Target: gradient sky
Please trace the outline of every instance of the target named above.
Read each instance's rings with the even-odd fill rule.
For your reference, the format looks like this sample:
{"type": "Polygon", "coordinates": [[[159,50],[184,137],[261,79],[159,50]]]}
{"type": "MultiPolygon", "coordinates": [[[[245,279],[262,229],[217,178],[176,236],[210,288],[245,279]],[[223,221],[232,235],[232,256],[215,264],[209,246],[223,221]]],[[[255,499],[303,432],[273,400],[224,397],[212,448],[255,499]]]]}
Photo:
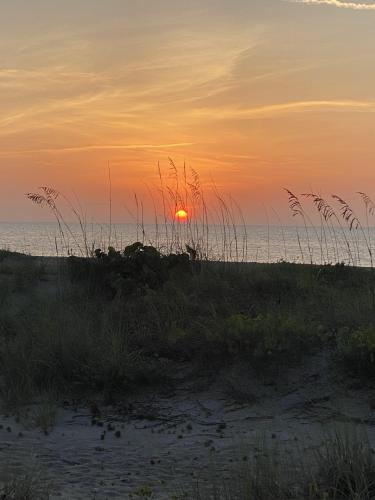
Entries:
{"type": "Polygon", "coordinates": [[[0,220],[6,221],[46,219],[46,214],[25,199],[24,194],[41,185],[51,185],[69,195],[76,194],[90,216],[98,220],[105,219],[107,198],[107,161],[111,164],[116,220],[126,220],[123,201],[131,202],[133,192],[144,193],[146,183],[151,187],[157,182],[157,162],[167,169],[169,155],[178,163],[194,167],[206,183],[213,177],[220,190],[234,195],[241,204],[250,224],[264,221],[264,204],[286,214],[285,186],[298,193],[313,189],[325,194],[336,192],[351,200],[355,191],[364,190],[375,197],[375,2],[347,2],[335,0],[63,0],[0,0],[0,220]]]}

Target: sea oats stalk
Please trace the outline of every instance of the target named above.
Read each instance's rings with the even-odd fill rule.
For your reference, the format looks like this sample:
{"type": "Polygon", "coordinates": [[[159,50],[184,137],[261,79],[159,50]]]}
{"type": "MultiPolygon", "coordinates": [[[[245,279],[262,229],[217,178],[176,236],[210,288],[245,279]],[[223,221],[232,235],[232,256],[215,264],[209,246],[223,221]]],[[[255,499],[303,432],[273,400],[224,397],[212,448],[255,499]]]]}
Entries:
{"type": "Polygon", "coordinates": [[[369,216],[374,216],[375,212],[375,205],[371,198],[365,193],[363,192],[358,192],[365,206],[366,222],[368,237],[369,245],[372,252],[372,240],[370,231],[369,216]]]}
{"type": "MultiPolygon", "coordinates": [[[[369,240],[359,219],[352,208],[347,202],[337,195],[332,195],[332,198],[336,200],[339,204],[342,217],[347,223],[349,228],[351,232],[354,230],[359,230],[363,237],[366,245],[367,250],[369,254],[371,267],[373,267],[373,259],[372,252],[369,240]]],[[[358,240],[357,238],[356,242],[358,255],[359,255],[358,240]]]]}
{"type": "Polygon", "coordinates": [[[337,237],[334,225],[332,223],[333,218],[337,222],[341,230],[342,235],[347,249],[349,263],[351,262],[355,264],[351,250],[350,244],[346,236],[345,231],[340,220],[332,206],[327,203],[321,196],[314,193],[303,193],[302,196],[312,199],[313,202],[319,213],[323,218],[327,225],[334,239],[334,243],[336,250],[336,255],[337,263],[339,260],[339,253],[337,237]]]}
{"type": "Polygon", "coordinates": [[[27,193],[26,196],[34,203],[42,207],[47,207],[53,214],[57,222],[63,245],[68,254],[71,252],[70,246],[67,239],[68,234],[71,237],[80,254],[87,257],[90,255],[90,250],[88,246],[86,224],[82,216],[67,197],[54,188],[43,186],[39,188],[40,193],[27,193]],[[78,221],[85,248],[82,248],[76,236],[69,225],[66,221],[58,205],[58,198],[65,200],[71,210],[78,221]]]}
{"type": "MultiPolygon", "coordinates": [[[[308,229],[307,222],[307,217],[305,212],[297,196],[288,189],[284,188],[284,189],[288,195],[288,199],[289,207],[292,213],[293,217],[301,217],[303,221],[307,240],[308,250],[310,258],[310,263],[313,264],[313,258],[308,229]]],[[[301,248],[300,240],[298,235],[298,240],[300,248],[301,248]]]]}

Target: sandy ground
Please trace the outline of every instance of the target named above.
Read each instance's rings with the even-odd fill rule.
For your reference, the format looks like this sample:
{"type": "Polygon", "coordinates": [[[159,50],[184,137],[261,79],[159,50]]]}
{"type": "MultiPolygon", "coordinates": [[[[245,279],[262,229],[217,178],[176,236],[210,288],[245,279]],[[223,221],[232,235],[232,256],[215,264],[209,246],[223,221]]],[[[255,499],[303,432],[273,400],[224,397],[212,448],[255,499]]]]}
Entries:
{"type": "Polygon", "coordinates": [[[312,453],[324,440],[328,429],[344,422],[364,425],[372,442],[375,446],[375,402],[371,391],[362,387],[358,381],[348,379],[335,369],[329,354],[312,356],[301,366],[290,369],[286,375],[279,374],[269,380],[257,381],[244,372],[221,379],[187,381],[186,377],[174,390],[160,390],[130,397],[113,408],[101,408],[94,425],[92,421],[97,408],[66,405],[58,409],[57,424],[47,436],[34,425],[32,417],[24,418],[17,422],[15,417],[0,415],[0,473],[4,476],[10,472],[21,473],[33,466],[40,469],[53,486],[53,498],[79,499],[92,498],[98,499],[127,498],[129,494],[146,485],[152,488],[157,499],[171,498],[184,485],[212,474],[212,464],[224,476],[230,473],[235,462],[250,459],[259,451],[259,443],[262,438],[275,445],[285,457],[293,457],[297,449],[304,454],[312,453]]]}

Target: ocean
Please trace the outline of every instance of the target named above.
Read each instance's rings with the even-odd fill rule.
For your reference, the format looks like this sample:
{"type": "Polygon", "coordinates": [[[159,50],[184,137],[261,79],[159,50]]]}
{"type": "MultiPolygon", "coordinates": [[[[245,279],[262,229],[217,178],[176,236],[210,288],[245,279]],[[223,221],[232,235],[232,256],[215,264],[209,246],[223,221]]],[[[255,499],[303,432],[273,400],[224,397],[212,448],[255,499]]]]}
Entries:
{"type": "Polygon", "coordinates": [[[157,246],[162,252],[184,251],[186,243],[191,246],[198,245],[204,256],[217,260],[260,262],[273,262],[284,261],[300,263],[333,264],[340,262],[361,266],[370,266],[375,238],[375,228],[368,228],[352,230],[335,227],[268,226],[264,225],[238,226],[217,226],[211,225],[206,227],[184,224],[179,224],[164,226],[145,225],[141,228],[135,224],[113,224],[111,230],[108,224],[88,224],[83,232],[78,224],[74,223],[60,229],[56,223],[16,223],[0,222],[0,248],[40,256],[85,255],[87,251],[97,248],[105,250],[111,245],[119,250],[136,241],[157,246]]]}

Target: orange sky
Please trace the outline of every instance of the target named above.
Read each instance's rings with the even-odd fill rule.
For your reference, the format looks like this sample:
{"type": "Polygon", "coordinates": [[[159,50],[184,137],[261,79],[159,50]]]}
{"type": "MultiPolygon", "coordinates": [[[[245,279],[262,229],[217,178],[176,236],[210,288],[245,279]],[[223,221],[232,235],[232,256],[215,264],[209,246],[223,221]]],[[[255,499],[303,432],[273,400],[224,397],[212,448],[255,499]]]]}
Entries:
{"type": "Polygon", "coordinates": [[[157,182],[157,162],[168,172],[168,157],[195,168],[206,185],[212,177],[220,190],[231,194],[239,201],[249,223],[264,222],[264,205],[274,208],[284,216],[287,208],[284,185],[297,193],[314,190],[327,194],[337,192],[351,201],[355,191],[365,191],[375,198],[375,97],[374,92],[375,2],[341,2],[337,0],[156,0],[8,0],[2,3],[0,49],[0,221],[44,220],[46,215],[27,201],[23,195],[41,185],[50,185],[71,196],[77,195],[90,217],[99,221],[107,217],[107,163],[111,164],[115,220],[128,220],[123,203],[131,204],[134,191],[147,198],[146,182],[153,190],[157,182]]]}

